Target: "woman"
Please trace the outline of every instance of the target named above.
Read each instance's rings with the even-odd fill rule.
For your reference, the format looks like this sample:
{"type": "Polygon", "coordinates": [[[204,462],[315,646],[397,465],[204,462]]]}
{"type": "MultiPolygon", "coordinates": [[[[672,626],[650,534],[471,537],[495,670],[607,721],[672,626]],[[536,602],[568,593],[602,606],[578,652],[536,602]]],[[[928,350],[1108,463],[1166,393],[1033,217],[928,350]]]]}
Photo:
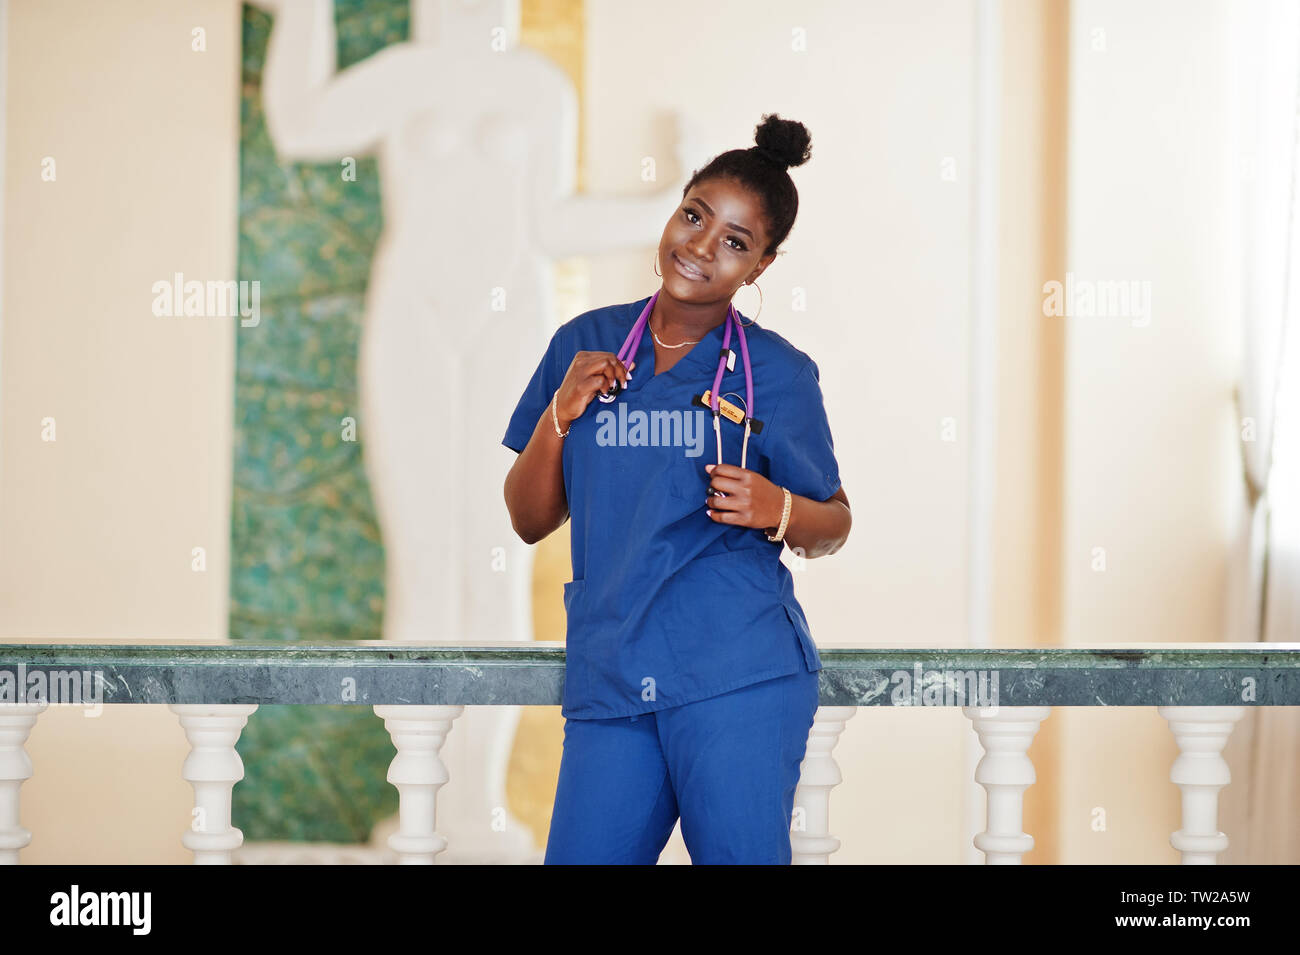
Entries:
{"type": "Polygon", "coordinates": [[[807,161],[810,139],[805,126],[769,114],[757,128],[754,148],[724,152],[694,174],[660,240],[656,266],[663,285],[652,297],[587,311],[557,329],[510,421],[502,443],[520,453],[505,482],[505,497],[515,531],[530,544],[542,539],[571,517],[572,581],[563,588],[567,619],[564,747],[546,853],[546,863],[655,863],[679,816],[693,863],[789,863],[792,801],[817,701],[820,660],[780,554],[785,542],[809,558],[838,551],[852,526],[814,363],[802,350],[730,309],[733,294],[762,275],[794,223],[798,196],[786,168],[807,161]]]}

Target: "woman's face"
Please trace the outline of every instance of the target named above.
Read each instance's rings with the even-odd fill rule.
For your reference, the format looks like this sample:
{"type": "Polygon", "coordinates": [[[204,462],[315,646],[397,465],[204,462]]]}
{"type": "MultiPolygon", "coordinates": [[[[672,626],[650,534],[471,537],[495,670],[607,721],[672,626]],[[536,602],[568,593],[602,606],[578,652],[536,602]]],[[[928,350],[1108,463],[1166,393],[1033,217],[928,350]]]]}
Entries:
{"type": "Polygon", "coordinates": [[[776,255],[762,255],[769,238],[758,197],[730,179],[714,178],[700,181],[689,191],[664,228],[658,252],[665,290],[676,300],[701,304],[730,300],[744,282],[756,280],[776,255]]]}

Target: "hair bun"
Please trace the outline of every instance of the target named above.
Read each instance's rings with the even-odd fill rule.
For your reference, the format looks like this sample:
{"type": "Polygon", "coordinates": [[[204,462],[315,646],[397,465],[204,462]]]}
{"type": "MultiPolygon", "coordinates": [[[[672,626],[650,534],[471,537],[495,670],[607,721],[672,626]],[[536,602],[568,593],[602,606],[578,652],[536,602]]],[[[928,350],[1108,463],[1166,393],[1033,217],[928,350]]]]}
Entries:
{"type": "Polygon", "coordinates": [[[761,122],[755,129],[755,151],[785,168],[801,165],[810,158],[810,133],[801,122],[782,119],[776,114],[765,114],[761,122]]]}

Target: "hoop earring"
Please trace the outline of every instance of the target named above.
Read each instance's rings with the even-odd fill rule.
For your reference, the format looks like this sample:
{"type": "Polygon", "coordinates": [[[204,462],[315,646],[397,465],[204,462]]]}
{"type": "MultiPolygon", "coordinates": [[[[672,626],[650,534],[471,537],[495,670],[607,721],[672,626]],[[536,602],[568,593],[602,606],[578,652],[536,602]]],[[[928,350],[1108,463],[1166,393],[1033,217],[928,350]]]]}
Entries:
{"type": "Polygon", "coordinates": [[[752,284],[758,290],[760,297],[760,306],[758,311],[750,322],[740,322],[742,326],[747,327],[753,324],[757,321],[757,318],[761,313],[763,302],[763,297],[760,286],[756,283],[743,283],[747,285],[752,284]]]}
{"type": "Polygon", "coordinates": [[[658,255],[656,251],[654,258],[652,267],[657,277],[662,277],[662,273],[658,269],[658,255]]]}

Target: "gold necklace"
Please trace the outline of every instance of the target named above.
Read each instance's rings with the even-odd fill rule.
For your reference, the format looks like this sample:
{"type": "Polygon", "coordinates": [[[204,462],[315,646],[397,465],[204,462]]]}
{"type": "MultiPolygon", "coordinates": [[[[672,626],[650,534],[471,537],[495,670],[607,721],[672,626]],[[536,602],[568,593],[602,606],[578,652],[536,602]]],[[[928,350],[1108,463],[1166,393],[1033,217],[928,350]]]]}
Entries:
{"type": "Polygon", "coordinates": [[[679,344],[673,345],[669,345],[661,341],[651,325],[652,335],[658,344],[665,348],[679,348],[689,344],[697,343],[701,340],[693,340],[685,341],[679,344]]]}

